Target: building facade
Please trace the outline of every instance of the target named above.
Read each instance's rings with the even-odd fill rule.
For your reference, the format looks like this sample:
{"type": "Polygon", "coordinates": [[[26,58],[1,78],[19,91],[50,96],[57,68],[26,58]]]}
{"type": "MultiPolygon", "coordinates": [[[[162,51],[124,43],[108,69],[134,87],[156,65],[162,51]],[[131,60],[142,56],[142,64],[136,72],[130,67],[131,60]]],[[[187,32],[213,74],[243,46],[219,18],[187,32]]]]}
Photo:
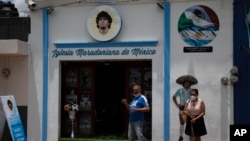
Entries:
{"type": "MultiPolygon", "coordinates": [[[[187,1],[183,0],[166,2],[149,0],[131,1],[124,2],[120,1],[107,1],[103,2],[97,1],[59,1],[53,2],[46,0],[36,2],[36,7],[31,7],[31,32],[29,36],[28,57],[26,61],[28,67],[27,94],[28,116],[27,136],[29,141],[53,141],[63,137],[70,137],[71,128],[67,112],[63,109],[67,101],[67,96],[73,93],[77,96],[77,102],[81,108],[76,114],[74,131],[76,138],[87,138],[97,136],[105,131],[109,134],[115,133],[126,134],[128,115],[121,103],[122,98],[131,99],[131,86],[135,83],[142,84],[142,91],[149,99],[151,106],[151,112],[146,120],[148,132],[144,133],[152,140],[170,141],[179,139],[179,129],[178,110],[172,101],[172,97],[176,90],[182,86],[175,82],[179,76],[186,74],[194,75],[198,80],[198,84],[191,86],[200,90],[199,97],[205,101],[206,107],[205,121],[208,135],[202,136],[202,140],[212,140],[229,141],[229,125],[236,123],[247,123],[247,116],[243,121],[238,109],[245,108],[237,105],[243,100],[247,101],[247,94],[236,98],[236,94],[246,88],[242,82],[242,73],[243,67],[235,56],[244,54],[248,59],[246,51],[241,52],[236,49],[236,45],[247,42],[247,40],[242,41],[233,35],[241,31],[235,31],[234,12],[243,13],[238,19],[243,20],[246,14],[240,10],[245,3],[240,1],[238,6],[231,0],[226,2],[222,0],[196,1],[187,1]],[[108,21],[110,25],[106,34],[99,30],[97,17],[102,11],[106,11],[113,21],[108,21]],[[240,74],[234,74],[239,80],[234,83],[230,81],[232,66],[237,66],[240,74]],[[112,126],[112,130],[107,131],[106,127],[113,123],[118,126],[112,126]],[[221,78],[229,78],[228,82],[223,84],[221,78]]],[[[189,136],[184,135],[184,140],[189,140],[189,136]]],[[[23,99],[16,96],[17,102],[23,99]]],[[[241,30],[246,30],[243,25],[241,30]]]]}

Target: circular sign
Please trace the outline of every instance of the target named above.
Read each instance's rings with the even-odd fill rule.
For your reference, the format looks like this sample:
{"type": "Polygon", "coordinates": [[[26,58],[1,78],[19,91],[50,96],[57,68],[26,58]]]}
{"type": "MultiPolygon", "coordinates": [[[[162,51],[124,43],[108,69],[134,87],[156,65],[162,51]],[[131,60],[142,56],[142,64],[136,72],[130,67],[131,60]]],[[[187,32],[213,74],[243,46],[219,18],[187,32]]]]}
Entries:
{"type": "Polygon", "coordinates": [[[203,46],[210,43],[212,41],[213,41],[216,36],[219,29],[219,20],[216,14],[213,10],[206,6],[202,5],[197,5],[189,8],[183,12],[179,19],[178,24],[178,31],[181,36],[182,39],[188,44],[192,46],[203,46]]]}
{"type": "Polygon", "coordinates": [[[94,9],[90,14],[87,21],[87,28],[90,35],[95,39],[99,41],[108,41],[112,39],[117,36],[120,31],[121,27],[121,19],[119,15],[116,10],[112,7],[106,5],[102,5],[95,8],[94,9]]]}

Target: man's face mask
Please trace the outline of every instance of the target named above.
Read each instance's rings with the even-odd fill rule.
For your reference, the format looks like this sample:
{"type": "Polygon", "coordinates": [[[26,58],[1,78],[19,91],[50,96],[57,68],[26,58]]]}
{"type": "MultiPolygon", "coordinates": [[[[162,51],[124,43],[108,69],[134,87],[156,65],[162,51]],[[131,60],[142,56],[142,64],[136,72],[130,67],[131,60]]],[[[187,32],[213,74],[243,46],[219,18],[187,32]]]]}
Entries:
{"type": "Polygon", "coordinates": [[[139,96],[139,90],[137,89],[133,89],[133,94],[135,97],[139,96]]]}

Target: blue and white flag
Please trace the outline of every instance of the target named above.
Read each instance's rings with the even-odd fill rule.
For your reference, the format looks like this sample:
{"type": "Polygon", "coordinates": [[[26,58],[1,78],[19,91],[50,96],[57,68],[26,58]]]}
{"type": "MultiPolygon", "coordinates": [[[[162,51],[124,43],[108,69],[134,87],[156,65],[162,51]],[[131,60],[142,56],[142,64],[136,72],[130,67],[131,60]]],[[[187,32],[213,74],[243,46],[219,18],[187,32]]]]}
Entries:
{"type": "Polygon", "coordinates": [[[191,7],[186,10],[181,15],[178,22],[178,30],[183,40],[190,45],[199,47],[207,44],[211,42],[216,36],[219,29],[219,22],[218,18],[216,14],[213,10],[208,7],[201,5],[197,5],[192,7],[191,7]]]}

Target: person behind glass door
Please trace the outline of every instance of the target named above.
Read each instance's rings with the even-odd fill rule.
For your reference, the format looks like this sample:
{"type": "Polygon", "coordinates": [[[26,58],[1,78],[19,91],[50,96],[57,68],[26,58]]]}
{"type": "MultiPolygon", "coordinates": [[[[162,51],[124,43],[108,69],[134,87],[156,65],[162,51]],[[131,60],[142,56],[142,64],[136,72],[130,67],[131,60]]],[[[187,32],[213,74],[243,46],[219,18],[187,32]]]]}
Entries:
{"type": "Polygon", "coordinates": [[[149,112],[150,110],[150,108],[147,100],[145,96],[141,94],[141,89],[140,85],[134,85],[133,88],[133,94],[134,96],[130,104],[130,106],[128,103],[126,99],[122,99],[122,102],[126,107],[129,111],[129,120],[128,137],[129,141],[136,141],[136,135],[138,139],[140,141],[147,141],[146,137],[143,134],[144,113],[145,112],[149,112]]]}
{"type": "Polygon", "coordinates": [[[102,11],[99,13],[98,14],[96,18],[96,21],[97,27],[99,31],[100,34],[104,35],[108,32],[111,27],[112,19],[110,15],[109,16],[108,12],[102,11]]]}
{"type": "Polygon", "coordinates": [[[206,135],[207,133],[207,132],[204,120],[205,110],[205,105],[203,100],[199,98],[198,97],[199,94],[198,89],[192,89],[191,94],[191,99],[187,101],[183,114],[187,116],[186,126],[185,131],[186,135],[189,135],[190,137],[190,141],[201,141],[201,136],[206,135]]]}

